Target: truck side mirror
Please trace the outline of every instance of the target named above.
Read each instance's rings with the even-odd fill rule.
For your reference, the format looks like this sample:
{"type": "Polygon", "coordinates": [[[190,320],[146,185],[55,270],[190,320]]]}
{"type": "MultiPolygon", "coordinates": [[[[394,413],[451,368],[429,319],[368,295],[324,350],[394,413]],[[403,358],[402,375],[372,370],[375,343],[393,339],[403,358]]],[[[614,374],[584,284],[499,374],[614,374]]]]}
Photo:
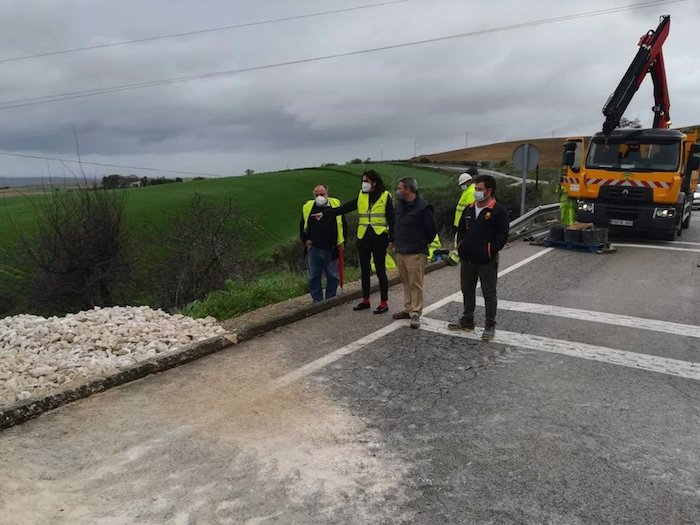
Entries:
{"type": "Polygon", "coordinates": [[[692,171],[700,169],[700,159],[699,157],[691,156],[688,160],[688,171],[692,171]]]}
{"type": "Polygon", "coordinates": [[[562,161],[563,166],[570,166],[568,167],[574,166],[575,160],[575,151],[571,150],[568,150],[564,152],[563,161],[563,163],[562,161]]]}
{"type": "Polygon", "coordinates": [[[691,154],[700,153],[700,144],[696,143],[694,145],[693,143],[691,150],[691,154]]]}

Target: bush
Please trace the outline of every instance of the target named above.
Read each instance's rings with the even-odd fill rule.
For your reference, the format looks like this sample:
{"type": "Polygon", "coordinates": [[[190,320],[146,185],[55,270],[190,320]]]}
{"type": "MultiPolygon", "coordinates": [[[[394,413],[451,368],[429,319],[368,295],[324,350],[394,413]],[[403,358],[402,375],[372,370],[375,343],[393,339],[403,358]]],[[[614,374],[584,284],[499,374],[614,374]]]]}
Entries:
{"type": "Polygon", "coordinates": [[[0,252],[0,317],[29,312],[28,302],[31,295],[29,288],[29,275],[30,261],[26,258],[25,251],[17,245],[5,245],[0,252]]]}
{"type": "Polygon", "coordinates": [[[282,244],[278,245],[272,253],[273,266],[279,270],[283,270],[294,275],[301,275],[305,273],[307,268],[304,246],[299,239],[294,239],[282,244]]]}
{"type": "Polygon", "coordinates": [[[425,190],[419,194],[433,206],[436,220],[440,237],[444,245],[450,240],[452,236],[455,209],[462,192],[456,182],[456,177],[444,187],[425,190]]]}
{"type": "Polygon", "coordinates": [[[6,271],[15,277],[15,284],[24,282],[27,291],[25,295],[26,307],[29,311],[45,314],[60,314],[87,309],[97,306],[111,306],[121,301],[120,290],[130,277],[129,246],[124,228],[124,195],[120,192],[108,192],[84,184],[70,192],[52,192],[36,209],[36,229],[31,233],[24,231],[18,232],[18,243],[13,251],[16,260],[4,266],[6,271]],[[26,265],[26,272],[17,269],[26,265]]]}
{"type": "Polygon", "coordinates": [[[207,200],[195,192],[191,199],[188,208],[170,214],[165,225],[147,233],[147,242],[158,248],[150,250],[142,265],[149,274],[146,278],[157,295],[158,304],[163,308],[180,307],[195,300],[203,298],[207,293],[223,287],[228,278],[249,276],[256,263],[247,257],[251,252],[251,240],[255,225],[251,224],[244,213],[236,207],[231,199],[226,202],[207,200]]]}
{"type": "MultiPolygon", "coordinates": [[[[540,170],[540,181],[549,181],[549,184],[538,184],[536,193],[534,184],[529,183],[527,187],[525,206],[527,211],[541,205],[555,202],[559,199],[556,193],[556,182],[558,182],[558,175],[555,170],[540,170]],[[557,175],[553,177],[551,172],[553,172],[557,175]]],[[[497,185],[496,198],[509,212],[509,220],[512,220],[520,216],[520,203],[522,187],[520,183],[506,179],[499,179],[497,185]]]]}

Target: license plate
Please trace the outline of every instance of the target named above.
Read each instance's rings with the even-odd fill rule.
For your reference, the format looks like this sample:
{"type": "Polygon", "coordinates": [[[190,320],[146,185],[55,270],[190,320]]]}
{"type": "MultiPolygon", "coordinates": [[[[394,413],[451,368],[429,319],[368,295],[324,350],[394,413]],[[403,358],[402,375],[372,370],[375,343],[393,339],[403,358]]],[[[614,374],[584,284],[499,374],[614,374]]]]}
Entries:
{"type": "Polygon", "coordinates": [[[610,223],[611,225],[620,226],[633,226],[633,221],[629,220],[614,219],[610,219],[610,223]]]}

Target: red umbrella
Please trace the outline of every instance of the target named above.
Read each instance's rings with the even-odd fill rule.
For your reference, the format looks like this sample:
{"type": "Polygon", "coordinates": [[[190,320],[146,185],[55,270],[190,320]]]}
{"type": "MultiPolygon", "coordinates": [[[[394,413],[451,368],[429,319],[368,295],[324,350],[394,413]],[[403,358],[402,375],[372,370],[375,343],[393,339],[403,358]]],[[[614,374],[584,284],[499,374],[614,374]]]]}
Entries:
{"type": "Polygon", "coordinates": [[[338,248],[338,260],[339,284],[342,289],[344,283],[344,246],[340,245],[338,248]]]}

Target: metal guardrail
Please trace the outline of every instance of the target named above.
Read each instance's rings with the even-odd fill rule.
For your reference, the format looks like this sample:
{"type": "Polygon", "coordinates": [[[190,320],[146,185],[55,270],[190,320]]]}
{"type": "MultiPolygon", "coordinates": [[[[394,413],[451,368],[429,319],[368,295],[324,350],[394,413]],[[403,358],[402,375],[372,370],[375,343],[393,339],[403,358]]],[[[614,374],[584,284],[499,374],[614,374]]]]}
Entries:
{"type": "Polygon", "coordinates": [[[559,213],[560,203],[551,204],[539,206],[527,212],[523,215],[510,222],[509,229],[509,240],[513,240],[525,236],[534,232],[548,227],[548,224],[544,224],[536,225],[536,223],[541,217],[559,213]]]}

